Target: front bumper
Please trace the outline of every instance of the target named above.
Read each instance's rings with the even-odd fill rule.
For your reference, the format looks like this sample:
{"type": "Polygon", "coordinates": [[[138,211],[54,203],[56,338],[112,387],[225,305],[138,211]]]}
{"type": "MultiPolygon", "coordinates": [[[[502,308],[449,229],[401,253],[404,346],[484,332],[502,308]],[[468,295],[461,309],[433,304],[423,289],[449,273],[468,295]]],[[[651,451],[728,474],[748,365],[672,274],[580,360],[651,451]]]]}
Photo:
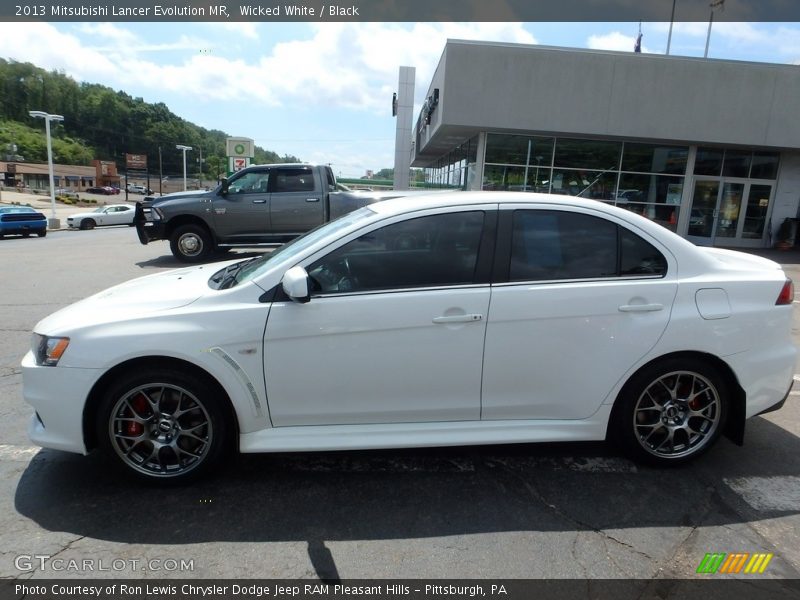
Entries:
{"type": "Polygon", "coordinates": [[[146,245],[151,241],[168,239],[166,233],[166,229],[162,221],[155,221],[148,217],[152,214],[150,207],[145,207],[142,202],[137,202],[134,217],[134,223],[140,243],[146,245]]]}
{"type": "Polygon", "coordinates": [[[86,401],[93,386],[102,374],[101,369],[91,369],[36,366],[32,352],[28,352],[22,361],[23,399],[34,408],[37,413],[32,417],[28,430],[29,437],[36,444],[43,447],[83,454],[87,453],[83,428],[83,415],[86,401]]]}

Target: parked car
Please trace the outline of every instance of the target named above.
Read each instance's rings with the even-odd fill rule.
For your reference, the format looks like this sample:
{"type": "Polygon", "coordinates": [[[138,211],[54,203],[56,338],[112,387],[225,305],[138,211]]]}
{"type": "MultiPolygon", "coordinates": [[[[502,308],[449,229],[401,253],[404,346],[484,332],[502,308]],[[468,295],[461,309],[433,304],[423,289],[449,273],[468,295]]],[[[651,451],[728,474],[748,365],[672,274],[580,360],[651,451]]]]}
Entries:
{"type": "Polygon", "coordinates": [[[144,195],[154,193],[150,189],[143,185],[129,183],[127,186],[127,191],[130,193],[136,193],[144,195]]]}
{"type": "Polygon", "coordinates": [[[781,407],[792,384],[796,354],[791,338],[793,285],[778,264],[749,254],[695,246],[652,221],[608,204],[579,198],[528,193],[465,192],[389,200],[362,207],[260,257],[155,274],[118,285],[57,312],[35,325],[32,347],[22,362],[24,399],[36,409],[28,431],[34,443],[81,454],[98,447],[132,475],[158,482],[187,480],[203,474],[233,448],[245,453],[613,439],[634,459],[658,465],[680,464],[706,453],[722,433],[742,443],[746,418],[781,407]]]}
{"type": "Polygon", "coordinates": [[[47,232],[47,220],[45,215],[29,207],[23,206],[0,206],[0,239],[6,235],[21,235],[27,238],[30,234],[35,233],[40,237],[45,237],[47,232]]]}
{"type": "Polygon", "coordinates": [[[55,195],[70,198],[78,198],[79,194],[73,189],[67,188],[57,188],[55,191],[55,195]]]}
{"type": "Polygon", "coordinates": [[[111,195],[110,187],[100,186],[96,186],[94,187],[90,187],[85,190],[85,192],[94,194],[111,195]]]}
{"type": "Polygon", "coordinates": [[[98,226],[115,225],[134,225],[133,218],[134,220],[135,210],[133,206],[121,204],[102,206],[89,212],[78,213],[73,215],[68,216],[67,221],[69,228],[92,229],[98,226]]]}

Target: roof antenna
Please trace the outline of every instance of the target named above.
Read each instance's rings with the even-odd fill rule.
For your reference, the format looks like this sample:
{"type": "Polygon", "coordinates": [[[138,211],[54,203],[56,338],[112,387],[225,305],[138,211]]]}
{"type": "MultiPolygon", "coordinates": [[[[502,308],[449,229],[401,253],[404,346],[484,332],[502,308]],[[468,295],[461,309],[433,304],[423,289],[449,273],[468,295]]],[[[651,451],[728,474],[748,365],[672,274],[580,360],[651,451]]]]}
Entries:
{"type": "Polygon", "coordinates": [[[639,21],[639,26],[638,35],[635,43],[634,50],[635,53],[641,53],[641,44],[642,36],[641,21],[639,21]]]}

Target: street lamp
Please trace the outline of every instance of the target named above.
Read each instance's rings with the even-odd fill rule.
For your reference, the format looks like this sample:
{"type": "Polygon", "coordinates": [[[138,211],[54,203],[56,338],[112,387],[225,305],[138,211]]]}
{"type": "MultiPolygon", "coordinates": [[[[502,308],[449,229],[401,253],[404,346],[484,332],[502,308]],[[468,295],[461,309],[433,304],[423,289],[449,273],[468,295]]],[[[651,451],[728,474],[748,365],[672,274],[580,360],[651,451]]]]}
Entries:
{"type": "Polygon", "coordinates": [[[183,175],[184,191],[188,190],[187,189],[187,173],[186,156],[186,152],[192,150],[192,146],[180,145],[176,145],[176,149],[182,150],[183,154],[183,175]]]}
{"type": "Polygon", "coordinates": [[[51,229],[56,229],[60,228],[60,221],[56,218],[55,205],[55,199],[54,176],[52,148],[50,121],[63,121],[64,117],[60,115],[50,114],[43,111],[29,111],[29,115],[32,117],[45,119],[46,129],[46,136],[48,159],[49,180],[51,204],[51,218],[47,226],[51,229]]]}

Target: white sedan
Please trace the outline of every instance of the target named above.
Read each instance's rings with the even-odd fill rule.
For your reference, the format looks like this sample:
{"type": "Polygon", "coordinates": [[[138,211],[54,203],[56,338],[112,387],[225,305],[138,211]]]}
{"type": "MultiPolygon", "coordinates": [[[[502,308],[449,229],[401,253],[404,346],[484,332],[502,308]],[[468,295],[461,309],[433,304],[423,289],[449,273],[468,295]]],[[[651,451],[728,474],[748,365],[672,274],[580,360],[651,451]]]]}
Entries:
{"type": "Polygon", "coordinates": [[[92,229],[98,226],[123,225],[133,226],[134,223],[135,207],[127,204],[115,204],[99,207],[92,211],[70,215],[67,219],[68,226],[71,228],[86,229],[92,229]]]}
{"type": "Polygon", "coordinates": [[[30,439],[43,446],[82,454],[99,447],[133,475],[156,482],[197,478],[233,450],[247,453],[613,439],[634,459],[664,465],[686,462],[707,451],[722,433],[742,443],[746,418],[781,407],[791,387],[796,353],[790,337],[793,286],[778,264],[752,255],[696,246],[638,215],[596,201],[536,194],[464,192],[379,202],[346,215],[260,258],[157,273],[116,286],[61,310],[36,325],[32,348],[23,361],[24,398],[36,409],[29,428],[30,439]]]}

